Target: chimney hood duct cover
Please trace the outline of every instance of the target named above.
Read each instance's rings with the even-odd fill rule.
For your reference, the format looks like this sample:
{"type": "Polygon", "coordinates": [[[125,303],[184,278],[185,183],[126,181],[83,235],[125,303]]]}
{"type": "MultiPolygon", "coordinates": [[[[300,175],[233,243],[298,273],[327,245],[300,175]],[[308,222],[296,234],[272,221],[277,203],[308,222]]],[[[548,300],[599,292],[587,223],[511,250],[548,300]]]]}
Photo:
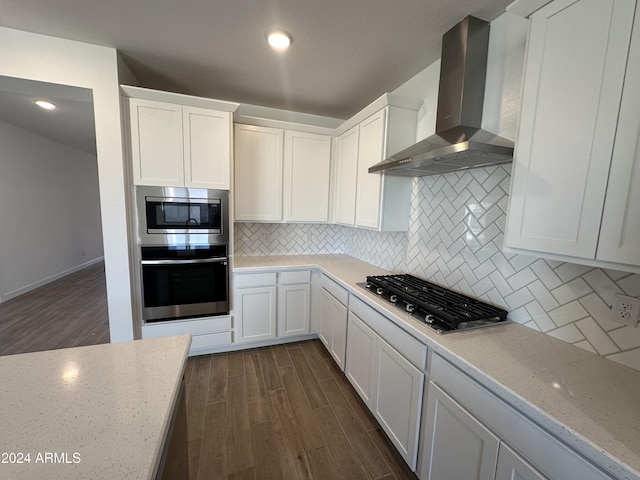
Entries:
{"type": "Polygon", "coordinates": [[[498,164],[512,161],[514,142],[481,129],[485,87],[490,23],[468,15],[443,36],[436,128],[435,134],[393,155],[387,159],[369,168],[369,173],[383,173],[400,176],[424,176],[498,164]]]}

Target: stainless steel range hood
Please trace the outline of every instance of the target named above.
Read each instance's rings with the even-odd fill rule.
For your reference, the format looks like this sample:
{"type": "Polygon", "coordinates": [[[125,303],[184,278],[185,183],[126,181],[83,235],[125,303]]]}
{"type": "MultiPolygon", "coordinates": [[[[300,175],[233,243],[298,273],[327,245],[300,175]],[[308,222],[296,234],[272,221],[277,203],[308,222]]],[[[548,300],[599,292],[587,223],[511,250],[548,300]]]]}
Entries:
{"type": "Polygon", "coordinates": [[[445,34],[443,38],[438,103],[435,134],[369,168],[369,173],[382,173],[400,176],[424,176],[498,164],[512,161],[514,142],[482,129],[482,122],[489,39],[489,23],[469,15],[445,34]]]}

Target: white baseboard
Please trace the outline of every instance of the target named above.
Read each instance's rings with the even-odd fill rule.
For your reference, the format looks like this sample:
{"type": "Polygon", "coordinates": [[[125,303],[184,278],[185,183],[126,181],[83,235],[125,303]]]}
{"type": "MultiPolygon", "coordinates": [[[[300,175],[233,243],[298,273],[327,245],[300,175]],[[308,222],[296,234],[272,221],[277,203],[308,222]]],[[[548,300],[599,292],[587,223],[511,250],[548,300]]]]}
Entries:
{"type": "Polygon", "coordinates": [[[104,257],[101,256],[53,275],[26,286],[4,294],[0,294],[0,303],[2,303],[17,297],[21,295],[59,279],[76,272],[89,267],[100,262],[104,261],[104,257]]]}

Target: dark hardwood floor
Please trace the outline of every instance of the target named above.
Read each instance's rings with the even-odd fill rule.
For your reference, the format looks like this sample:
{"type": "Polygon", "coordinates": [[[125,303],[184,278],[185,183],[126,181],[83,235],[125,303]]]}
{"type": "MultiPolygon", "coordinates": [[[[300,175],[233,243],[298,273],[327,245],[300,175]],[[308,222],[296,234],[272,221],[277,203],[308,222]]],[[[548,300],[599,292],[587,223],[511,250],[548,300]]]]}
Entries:
{"type": "Polygon", "coordinates": [[[188,440],[191,480],[236,479],[323,479],[415,479],[366,407],[318,340],[190,358],[186,370],[188,440]]]}
{"type": "Polygon", "coordinates": [[[110,341],[107,309],[104,264],[101,262],[69,275],[37,289],[0,304],[0,355],[23,353],[105,343],[110,341]]]}

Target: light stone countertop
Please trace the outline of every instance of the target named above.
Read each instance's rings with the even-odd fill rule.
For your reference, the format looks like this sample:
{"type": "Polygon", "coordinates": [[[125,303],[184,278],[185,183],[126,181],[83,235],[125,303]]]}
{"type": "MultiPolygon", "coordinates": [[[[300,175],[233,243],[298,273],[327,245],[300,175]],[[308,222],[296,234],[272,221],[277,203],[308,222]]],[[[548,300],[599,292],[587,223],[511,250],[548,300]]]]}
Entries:
{"type": "Polygon", "coordinates": [[[155,477],[182,378],[191,341],[190,335],[161,338],[4,356],[0,357],[0,376],[2,383],[0,394],[0,463],[0,478],[13,480],[28,479],[84,479],[101,480],[150,479],[155,477]],[[30,454],[30,463],[18,464],[1,462],[10,461],[9,452],[30,454]]]}
{"type": "Polygon", "coordinates": [[[616,363],[552,337],[515,323],[446,335],[437,335],[426,326],[356,285],[370,275],[390,273],[379,268],[345,255],[307,255],[291,256],[235,257],[234,273],[261,270],[295,268],[318,268],[364,301],[383,313],[399,326],[471,376],[480,383],[540,425],[617,478],[640,480],[640,372],[616,363]]]}

